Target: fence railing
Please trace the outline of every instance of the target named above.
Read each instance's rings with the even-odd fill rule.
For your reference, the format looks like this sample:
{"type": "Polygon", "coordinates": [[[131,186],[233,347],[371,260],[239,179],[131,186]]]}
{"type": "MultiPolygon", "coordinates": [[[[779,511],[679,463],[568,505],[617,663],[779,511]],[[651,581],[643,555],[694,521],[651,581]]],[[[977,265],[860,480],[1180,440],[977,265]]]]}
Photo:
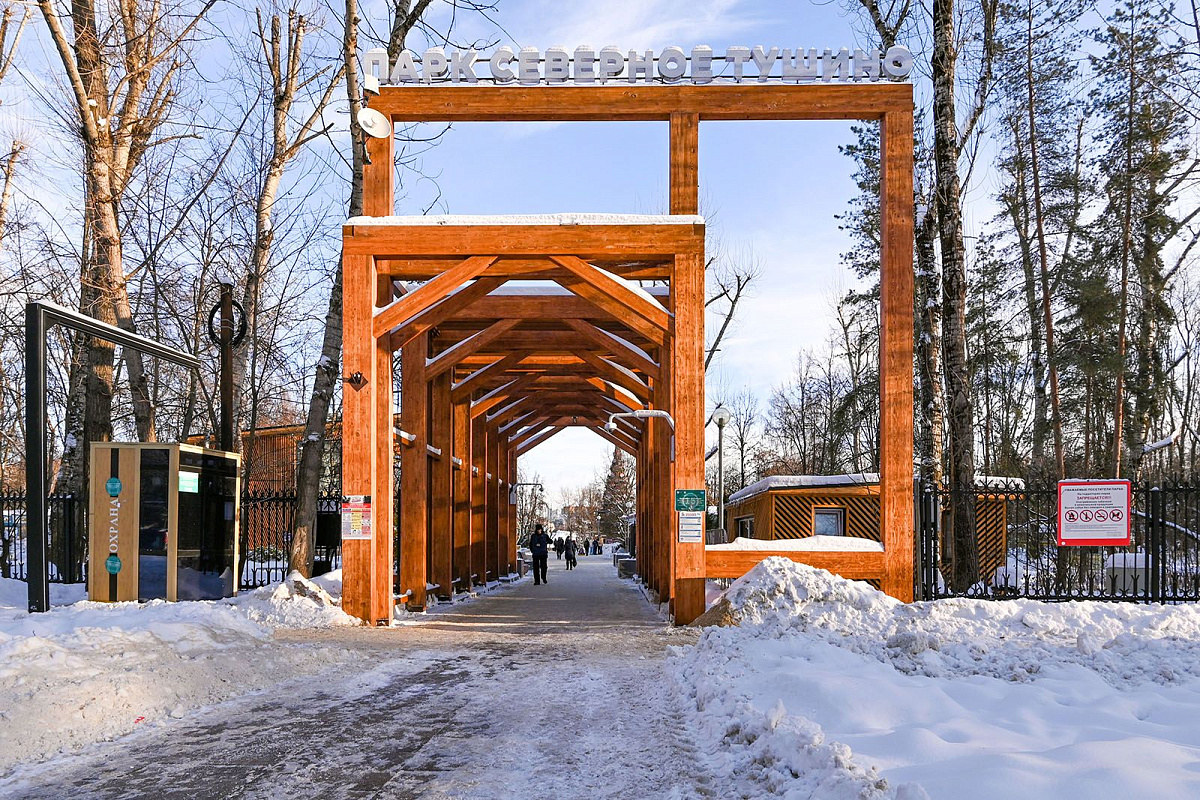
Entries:
{"type": "MultiPolygon", "coordinates": [[[[241,500],[241,549],[243,564],[240,588],[249,589],[278,582],[287,575],[297,504],[296,494],[244,493],[241,500]]],[[[78,583],[86,580],[87,542],[80,503],[77,498],[68,495],[48,497],[50,581],[62,583],[78,583]]],[[[28,572],[26,498],[24,494],[4,493],[0,497],[3,525],[0,535],[0,577],[26,580],[28,572]]],[[[323,497],[318,499],[318,513],[316,543],[316,572],[320,573],[341,566],[339,526],[340,497],[323,497]]]]}
{"type": "Polygon", "coordinates": [[[960,490],[918,485],[915,596],[926,599],[955,596],[995,599],[1018,597],[1054,601],[1079,599],[1144,602],[1200,601],[1200,487],[1189,482],[1142,482],[1133,484],[1130,546],[1126,547],[1090,546],[1057,546],[1058,502],[1056,486],[1029,487],[1016,483],[960,490]],[[970,537],[955,537],[950,508],[965,500],[974,511],[974,529],[970,537]],[[965,540],[975,553],[955,553],[965,540]],[[976,567],[968,566],[973,555],[976,567]]]}

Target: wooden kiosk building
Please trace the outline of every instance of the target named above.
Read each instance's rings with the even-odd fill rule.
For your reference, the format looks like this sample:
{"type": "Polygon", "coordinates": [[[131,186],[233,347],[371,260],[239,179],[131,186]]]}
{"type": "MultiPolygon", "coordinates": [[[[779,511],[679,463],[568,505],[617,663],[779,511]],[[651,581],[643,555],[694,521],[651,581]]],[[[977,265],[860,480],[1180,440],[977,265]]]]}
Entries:
{"type": "Polygon", "coordinates": [[[354,505],[343,517],[344,609],[370,624],[386,624],[393,616],[393,586],[411,609],[425,606],[427,585],[463,587],[496,579],[514,570],[516,542],[515,507],[507,501],[521,455],[568,426],[586,426],[637,459],[638,574],[670,607],[677,625],[690,622],[704,610],[705,543],[680,540],[674,490],[704,488],[704,223],[698,214],[699,128],[706,120],[878,120],[882,138],[881,512],[885,546],[873,573],[887,592],[907,601],[912,595],[912,390],[913,98],[910,84],[663,84],[642,85],[510,86],[479,85],[383,87],[369,105],[393,122],[655,120],[669,123],[669,216],[598,216],[414,218],[394,217],[392,137],[369,139],[364,181],[364,217],[349,219],[344,228],[343,492],[354,505]],[[401,439],[399,576],[392,574],[393,441],[401,439]],[[402,353],[401,429],[393,427],[393,353],[402,353]],[[619,418],[607,429],[611,413],[664,410],[670,417],[619,418]],[[417,289],[402,291],[405,281],[423,282],[417,289]]]}

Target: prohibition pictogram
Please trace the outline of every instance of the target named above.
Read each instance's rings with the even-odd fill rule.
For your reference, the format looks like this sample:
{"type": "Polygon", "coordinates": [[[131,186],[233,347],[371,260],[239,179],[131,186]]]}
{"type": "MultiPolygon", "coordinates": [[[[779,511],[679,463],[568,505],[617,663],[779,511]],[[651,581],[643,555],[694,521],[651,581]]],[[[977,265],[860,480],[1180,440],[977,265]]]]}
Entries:
{"type": "Polygon", "coordinates": [[[1118,508],[1114,508],[1109,513],[1109,518],[1113,521],[1121,521],[1124,517],[1124,511],[1118,508]]]}
{"type": "Polygon", "coordinates": [[[1098,522],[1106,522],[1109,518],[1109,512],[1104,509],[1097,509],[1095,512],[1095,520],[1098,522]]]}
{"type": "Polygon", "coordinates": [[[1087,523],[1093,521],[1093,511],[1086,509],[1079,512],[1080,518],[1081,521],[1087,523]]]}
{"type": "Polygon", "coordinates": [[[1070,509],[1065,512],[1064,516],[1067,522],[1073,523],[1078,521],[1079,517],[1078,512],[1073,509],[1070,509]]]}

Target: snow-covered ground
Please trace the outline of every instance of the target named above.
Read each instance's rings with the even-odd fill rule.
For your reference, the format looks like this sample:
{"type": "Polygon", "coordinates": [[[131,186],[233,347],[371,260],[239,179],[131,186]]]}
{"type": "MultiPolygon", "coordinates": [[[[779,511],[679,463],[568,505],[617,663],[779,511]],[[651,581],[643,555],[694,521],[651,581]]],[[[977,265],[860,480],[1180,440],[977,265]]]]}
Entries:
{"type": "Polygon", "coordinates": [[[27,614],[26,583],[0,578],[0,775],[18,762],[36,760],[130,732],[139,726],[182,716],[190,710],[347,662],[355,656],[343,647],[291,645],[274,640],[279,629],[327,627],[358,624],[339,609],[340,571],[308,582],[299,577],[223,601],[178,603],[96,603],[85,601],[83,585],[51,585],[53,607],[47,614],[27,614]]]}
{"type": "Polygon", "coordinates": [[[708,615],[731,626],[707,628],[695,647],[678,649],[672,660],[674,682],[709,768],[738,792],[761,786],[778,796],[800,798],[1022,798],[1200,798],[1200,608],[1190,605],[1161,607],[1117,603],[947,600],[903,605],[860,582],[852,582],[782,558],[771,558],[734,583],[708,615]]]}

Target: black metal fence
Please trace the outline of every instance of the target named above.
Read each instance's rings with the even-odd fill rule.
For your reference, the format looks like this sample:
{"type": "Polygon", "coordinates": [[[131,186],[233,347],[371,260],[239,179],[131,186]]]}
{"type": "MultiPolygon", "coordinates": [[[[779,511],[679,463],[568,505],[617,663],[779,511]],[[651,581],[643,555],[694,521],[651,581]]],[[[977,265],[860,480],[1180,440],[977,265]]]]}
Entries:
{"type": "Polygon", "coordinates": [[[961,490],[918,485],[916,597],[927,599],[960,596],[988,599],[1024,598],[1055,601],[1078,599],[1145,602],[1176,602],[1200,600],[1200,487],[1189,482],[1141,482],[1133,484],[1132,541],[1128,547],[1062,546],[1057,545],[1058,501],[1057,486],[1027,488],[1018,482],[961,490]],[[977,568],[957,570],[949,510],[952,504],[966,499],[975,512],[974,542],[977,568]]]}
{"type": "MultiPolygon", "coordinates": [[[[47,498],[47,511],[49,515],[49,547],[48,556],[51,582],[76,583],[86,579],[86,550],[82,531],[78,530],[80,517],[77,498],[70,495],[53,495],[47,498]]],[[[27,576],[27,530],[26,499],[24,494],[0,493],[0,514],[2,521],[0,532],[0,577],[25,580],[27,576]]]]}
{"type": "MultiPolygon", "coordinates": [[[[250,589],[278,582],[286,576],[297,504],[296,494],[244,493],[241,502],[241,549],[243,560],[241,589],[250,589]]],[[[50,581],[61,583],[78,583],[86,580],[86,536],[79,529],[82,519],[77,498],[68,495],[48,497],[50,581]]],[[[0,531],[0,577],[25,580],[27,576],[27,533],[26,498],[24,494],[2,493],[0,497],[3,525],[0,531]]],[[[340,567],[340,497],[323,497],[318,500],[315,573],[319,574],[340,567]]]]}

